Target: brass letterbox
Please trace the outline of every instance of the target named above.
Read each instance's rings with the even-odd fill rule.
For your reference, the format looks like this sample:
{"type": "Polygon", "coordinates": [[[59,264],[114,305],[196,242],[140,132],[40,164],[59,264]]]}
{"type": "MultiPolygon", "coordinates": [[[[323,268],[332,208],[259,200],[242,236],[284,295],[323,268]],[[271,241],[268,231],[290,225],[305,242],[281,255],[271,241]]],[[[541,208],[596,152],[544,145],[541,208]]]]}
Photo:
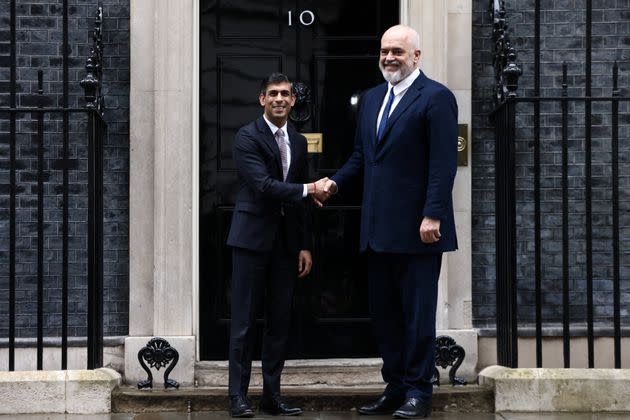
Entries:
{"type": "Polygon", "coordinates": [[[323,153],[323,133],[301,133],[306,137],[307,141],[307,149],[308,153],[323,153]]]}

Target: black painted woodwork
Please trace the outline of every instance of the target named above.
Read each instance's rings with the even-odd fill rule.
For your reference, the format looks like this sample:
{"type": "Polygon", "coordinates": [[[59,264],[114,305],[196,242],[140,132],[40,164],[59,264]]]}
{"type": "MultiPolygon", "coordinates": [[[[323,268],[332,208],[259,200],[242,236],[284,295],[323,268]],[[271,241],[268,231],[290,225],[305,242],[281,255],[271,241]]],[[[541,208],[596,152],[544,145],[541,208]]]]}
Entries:
{"type": "MultiPolygon", "coordinates": [[[[312,89],[312,117],[299,130],[303,132],[322,132],[324,140],[323,153],[309,155],[310,174],[313,180],[333,174],[349,155],[353,147],[356,106],[352,105],[351,98],[359,96],[363,90],[382,82],[377,62],[381,32],[398,22],[398,2],[379,0],[292,1],[210,0],[201,2],[200,19],[200,316],[201,360],[226,360],[228,350],[231,250],[225,244],[237,187],[237,177],[231,155],[232,142],[237,129],[262,114],[257,98],[261,80],[274,71],[284,72],[293,80],[306,83],[312,89]],[[302,25],[299,16],[304,10],[310,10],[316,18],[311,25],[302,25]],[[289,10],[293,16],[289,27],[289,10]]],[[[289,358],[365,357],[376,355],[369,323],[365,263],[358,250],[360,183],[350,193],[334,197],[324,209],[314,211],[314,269],[307,279],[298,279],[295,294],[289,358]]],[[[260,355],[260,341],[263,322],[261,313],[254,356],[260,355]]],[[[312,17],[306,12],[302,18],[307,24],[312,17]]]]}

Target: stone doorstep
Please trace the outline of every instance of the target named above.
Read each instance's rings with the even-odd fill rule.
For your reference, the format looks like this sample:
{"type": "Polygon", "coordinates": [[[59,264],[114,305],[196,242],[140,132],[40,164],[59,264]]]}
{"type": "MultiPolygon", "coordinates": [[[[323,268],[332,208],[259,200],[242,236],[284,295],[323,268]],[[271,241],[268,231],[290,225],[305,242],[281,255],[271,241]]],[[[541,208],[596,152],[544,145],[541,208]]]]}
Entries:
{"type": "MultiPolygon", "coordinates": [[[[383,382],[381,373],[382,361],[376,358],[340,358],[338,359],[319,359],[287,360],[282,373],[282,384],[290,386],[300,386],[323,385],[336,387],[355,386],[382,386],[383,382]]],[[[225,387],[228,382],[228,363],[224,361],[203,361],[195,363],[194,381],[197,386],[204,387],[225,387]]],[[[261,361],[257,360],[252,362],[252,371],[250,385],[254,387],[262,387],[261,361]]],[[[448,380],[449,366],[448,370],[439,368],[442,385],[449,385],[448,380]]],[[[476,382],[476,375],[472,376],[468,374],[461,375],[458,370],[457,376],[462,376],[470,382],[476,382]]],[[[171,374],[172,379],[179,379],[171,374]]]]}
{"type": "MultiPolygon", "coordinates": [[[[181,388],[177,390],[162,390],[162,384],[158,383],[159,387],[152,390],[139,390],[133,387],[121,386],[112,391],[112,413],[131,412],[137,413],[148,412],[171,411],[187,412],[189,404],[192,411],[225,411],[228,406],[227,388],[223,387],[215,387],[181,388]]],[[[350,386],[346,387],[318,385],[306,386],[282,386],[283,395],[293,403],[308,410],[327,411],[345,411],[354,410],[359,406],[375,400],[381,394],[383,387],[381,383],[377,386],[350,386]]],[[[494,412],[494,393],[491,388],[475,385],[456,387],[445,385],[434,390],[433,405],[434,411],[465,412],[494,412]]],[[[252,387],[249,393],[255,408],[263,390],[259,387],[252,387]]]]}
{"type": "Polygon", "coordinates": [[[87,414],[109,413],[111,409],[111,393],[113,389],[121,384],[121,375],[108,367],[94,370],[40,371],[24,371],[0,372],[0,414],[23,414],[56,413],[87,414]]]}
{"type": "MultiPolygon", "coordinates": [[[[376,359],[324,359],[322,360],[290,360],[285,363],[282,376],[282,385],[297,386],[323,385],[334,386],[368,386],[382,384],[381,370],[381,361],[376,359]]],[[[205,361],[195,363],[195,379],[197,386],[208,387],[225,387],[228,382],[228,363],[224,361],[205,361]]],[[[262,387],[261,361],[253,361],[252,366],[252,371],[250,383],[251,387],[262,387]]]]}
{"type": "Polygon", "coordinates": [[[526,368],[512,369],[500,366],[489,366],[479,374],[479,383],[495,390],[496,412],[630,412],[630,369],[582,369],[574,368],[568,369],[526,368]]]}

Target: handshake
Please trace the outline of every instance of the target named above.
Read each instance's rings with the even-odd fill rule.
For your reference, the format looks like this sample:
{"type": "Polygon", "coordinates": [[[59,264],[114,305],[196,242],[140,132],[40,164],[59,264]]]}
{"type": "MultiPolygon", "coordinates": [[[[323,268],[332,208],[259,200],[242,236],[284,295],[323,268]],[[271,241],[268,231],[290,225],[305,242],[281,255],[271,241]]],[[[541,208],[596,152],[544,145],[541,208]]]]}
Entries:
{"type": "Polygon", "coordinates": [[[320,179],[315,182],[307,184],[307,188],[308,194],[317,206],[322,207],[324,202],[329,199],[331,195],[335,194],[337,191],[337,186],[335,182],[327,177],[320,179]]]}

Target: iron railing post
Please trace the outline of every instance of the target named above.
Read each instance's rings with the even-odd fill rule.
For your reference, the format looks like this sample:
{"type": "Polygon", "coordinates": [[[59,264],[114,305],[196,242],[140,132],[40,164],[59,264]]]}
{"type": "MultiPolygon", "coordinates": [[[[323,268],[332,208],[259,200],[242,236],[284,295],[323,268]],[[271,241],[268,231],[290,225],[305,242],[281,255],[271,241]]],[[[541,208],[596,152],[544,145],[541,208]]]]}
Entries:
{"type": "Polygon", "coordinates": [[[496,288],[497,310],[496,318],[497,332],[497,360],[500,365],[511,367],[516,367],[518,363],[517,303],[516,298],[517,285],[516,276],[516,211],[514,155],[515,123],[515,101],[508,99],[500,107],[495,115],[496,132],[495,157],[496,253],[496,288]]]}
{"type": "MultiPolygon", "coordinates": [[[[16,141],[16,120],[17,116],[15,111],[10,111],[10,166],[9,170],[10,184],[9,211],[9,313],[9,336],[8,351],[9,355],[8,366],[9,371],[15,371],[15,343],[16,321],[16,193],[17,189],[16,184],[17,180],[16,175],[17,170],[16,165],[17,148],[16,141]]],[[[16,101],[17,81],[17,49],[16,34],[17,30],[16,5],[16,0],[11,0],[10,5],[10,59],[11,63],[10,68],[10,108],[15,109],[17,104],[16,101]]]]}
{"type": "Polygon", "coordinates": [[[621,291],[620,252],[620,212],[619,203],[620,199],[619,190],[619,101],[618,74],[619,66],[615,60],[613,67],[613,83],[611,107],[612,115],[612,134],[611,138],[612,154],[612,224],[613,268],[613,313],[614,345],[614,367],[620,370],[622,357],[621,346],[621,291]]]}
{"type": "Polygon", "coordinates": [[[103,362],[103,213],[102,208],[103,204],[102,177],[102,128],[101,119],[96,110],[89,110],[88,115],[88,337],[87,341],[88,353],[88,369],[102,368],[103,362]]]}
{"type": "Polygon", "coordinates": [[[88,120],[88,337],[87,341],[88,353],[88,369],[94,369],[103,366],[103,142],[104,124],[101,113],[103,109],[102,105],[101,84],[103,43],[101,34],[102,14],[102,6],[97,8],[96,24],[93,33],[93,45],[90,56],[86,61],[86,67],[87,73],[81,84],[85,91],[85,95],[88,120]]]}
{"type": "Polygon", "coordinates": [[[37,350],[36,357],[38,370],[43,370],[43,338],[44,310],[43,306],[44,302],[44,111],[42,110],[43,80],[43,70],[38,70],[38,103],[39,112],[36,113],[37,117],[37,325],[36,329],[37,333],[37,350]]]}
{"type": "Polygon", "coordinates": [[[517,300],[516,253],[516,204],[515,181],[515,114],[518,80],[522,72],[516,61],[516,51],[510,44],[507,15],[504,0],[490,0],[491,15],[493,22],[494,57],[493,62],[495,74],[495,158],[496,276],[496,300],[497,359],[499,364],[510,367],[516,367],[518,363],[517,300]]]}

